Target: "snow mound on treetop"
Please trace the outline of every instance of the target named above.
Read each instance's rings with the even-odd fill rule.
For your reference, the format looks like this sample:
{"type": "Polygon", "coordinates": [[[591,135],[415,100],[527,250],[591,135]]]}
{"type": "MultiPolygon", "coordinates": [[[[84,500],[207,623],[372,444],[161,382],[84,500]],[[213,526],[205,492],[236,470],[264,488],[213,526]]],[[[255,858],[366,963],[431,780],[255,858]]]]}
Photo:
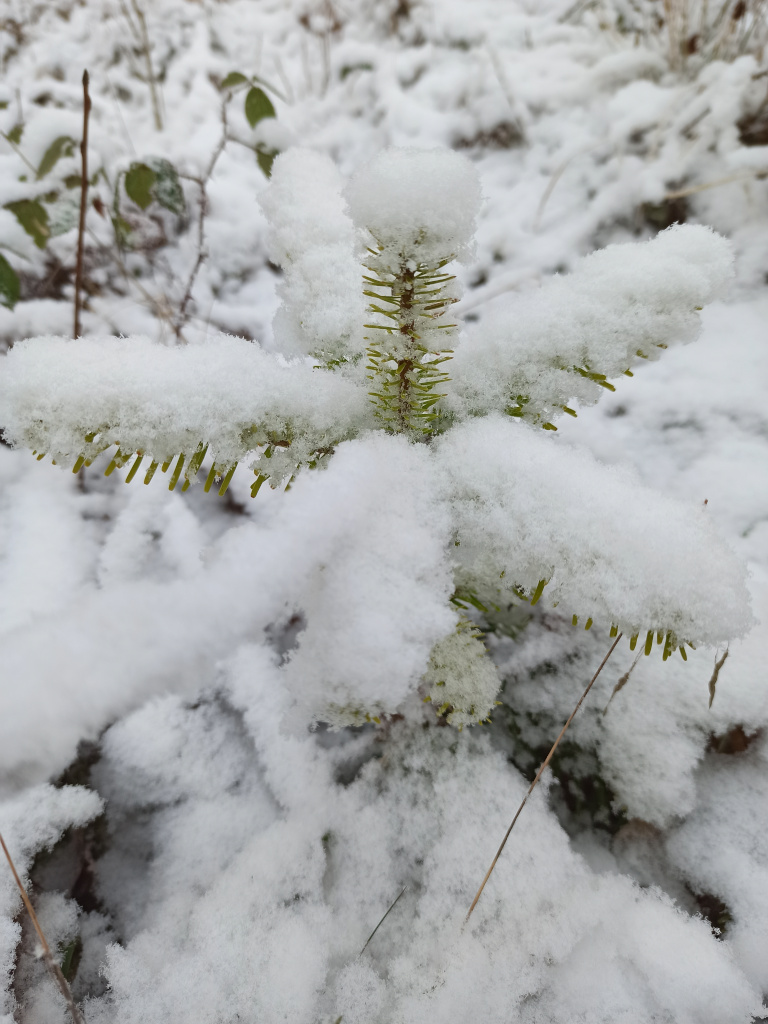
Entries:
{"type": "Polygon", "coordinates": [[[420,150],[413,148],[390,148],[382,151],[353,175],[345,193],[354,221],[358,227],[371,233],[378,244],[395,257],[401,252],[416,252],[420,261],[427,263],[466,253],[473,236],[481,199],[479,178],[473,166],[466,157],[447,149],[420,150]]]}

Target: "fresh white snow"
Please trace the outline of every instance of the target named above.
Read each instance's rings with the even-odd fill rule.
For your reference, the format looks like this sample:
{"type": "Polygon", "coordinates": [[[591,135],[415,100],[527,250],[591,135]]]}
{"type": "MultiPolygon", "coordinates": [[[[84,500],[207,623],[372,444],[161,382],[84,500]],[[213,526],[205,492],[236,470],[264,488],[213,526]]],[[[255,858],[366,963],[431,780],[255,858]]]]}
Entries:
{"type": "MultiPolygon", "coordinates": [[[[0,424],[18,448],[0,448],[0,829],[32,891],[49,943],[63,953],[79,934],[83,953],[72,984],[88,1023],[531,1024],[535,1022],[742,1024],[763,1016],[768,986],[766,617],[768,613],[768,294],[768,144],[748,145],[745,124],[766,116],[762,26],[739,54],[737,24],[714,60],[708,43],[675,65],[650,3],[495,0],[215,0],[143,2],[164,127],[156,131],[134,5],[2,0],[0,131],[25,122],[18,148],[35,169],[56,137],[81,138],[81,70],[91,71],[91,192],[103,205],[89,209],[83,341],[71,343],[76,194],[65,181],[80,171],[77,146],[42,179],[0,138],[0,252],[22,277],[22,301],[0,312],[0,424]],[[427,262],[453,255],[449,336],[442,412],[456,419],[428,445],[382,433],[366,391],[361,262],[372,238],[388,260],[410,228],[427,262]],[[526,807],[467,927],[463,918],[529,781],[609,646],[609,626],[641,635],[635,652],[622,640],[526,807]],[[166,158],[179,171],[185,212],[132,205],[120,183],[132,162],[166,158]],[[249,127],[242,88],[229,98],[215,86],[233,69],[259,78],[278,114],[249,127]],[[57,192],[44,251],[4,205],[57,192]],[[209,444],[198,478],[241,461],[224,499],[181,483],[199,444],[209,444]],[[656,639],[603,714],[614,686],[642,650],[650,628],[697,644],[663,661],[656,639]],[[73,476],[74,460],[114,442],[146,459],[128,487],[131,459],[104,478],[114,447],[73,476]],[[160,469],[145,488],[146,467],[185,453],[176,490],[160,469]],[[130,239],[116,258],[111,219],[116,187],[130,239]],[[205,201],[203,253],[182,318],[180,311],[199,253],[199,213],[205,201]],[[271,443],[272,484],[249,496],[271,443]],[[281,150],[268,183],[254,146],[281,150]],[[224,102],[229,137],[202,192],[199,184],[222,138],[224,102]],[[465,617],[489,627],[487,660],[465,617]],[[707,682],[730,641],[711,709],[707,682]],[[333,445],[320,470],[294,471],[333,445]],[[614,392],[573,369],[607,375],[614,392]],[[515,394],[523,415],[502,416],[515,394]]],[[[0,863],[0,1024],[64,1024],[68,1012],[40,961],[10,873],[0,863]]]]}

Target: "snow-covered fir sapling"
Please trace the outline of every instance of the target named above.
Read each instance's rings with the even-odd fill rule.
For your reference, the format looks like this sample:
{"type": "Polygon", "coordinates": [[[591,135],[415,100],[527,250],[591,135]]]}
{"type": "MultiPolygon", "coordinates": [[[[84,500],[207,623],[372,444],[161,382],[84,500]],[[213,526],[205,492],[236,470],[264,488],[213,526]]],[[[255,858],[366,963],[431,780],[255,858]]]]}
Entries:
{"type": "Polygon", "coordinates": [[[535,293],[509,298],[467,333],[449,315],[460,292],[449,265],[469,254],[482,194],[471,162],[451,151],[384,150],[345,185],[329,158],[296,148],[277,157],[262,206],[270,222],[271,255],[284,269],[274,330],[276,351],[226,336],[181,348],[160,346],[142,338],[34,338],[17,344],[7,356],[0,386],[6,437],[77,471],[111,448],[106,472],[125,471],[126,482],[170,472],[170,489],[188,487],[199,473],[223,495],[239,463],[254,471],[253,489],[294,487],[284,498],[284,516],[291,518],[294,494],[314,487],[329,515],[350,523],[343,542],[326,551],[323,521],[300,520],[308,536],[305,573],[285,602],[302,611],[306,627],[281,673],[298,720],[339,726],[412,711],[424,701],[457,727],[486,720],[497,696],[499,678],[477,630],[463,614],[470,605],[544,603],[588,630],[593,622],[631,636],[630,647],[686,657],[686,645],[722,643],[744,632],[750,621],[743,569],[716,534],[704,508],[684,506],[652,491],[623,469],[603,466],[584,451],[564,446],[555,420],[597,400],[614,379],[698,334],[698,310],[721,292],[733,272],[729,243],[705,227],[675,226],[646,243],[614,245],[581,260],[571,275],[553,278],[535,293]]]}

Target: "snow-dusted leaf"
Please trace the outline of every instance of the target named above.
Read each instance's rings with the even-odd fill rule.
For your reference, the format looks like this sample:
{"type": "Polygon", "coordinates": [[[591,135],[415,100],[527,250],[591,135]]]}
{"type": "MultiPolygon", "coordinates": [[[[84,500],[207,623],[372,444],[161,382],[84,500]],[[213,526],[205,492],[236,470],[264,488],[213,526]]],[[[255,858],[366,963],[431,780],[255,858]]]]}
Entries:
{"type": "Polygon", "coordinates": [[[79,217],[80,197],[65,193],[64,195],[58,195],[48,206],[50,236],[54,237],[64,234],[77,225],[79,217]]]}
{"type": "Polygon", "coordinates": [[[25,199],[5,204],[5,208],[14,214],[20,225],[30,236],[38,248],[45,248],[50,234],[48,213],[41,203],[36,200],[25,199]]]}
{"type": "Polygon", "coordinates": [[[272,102],[263,90],[257,86],[253,86],[246,94],[244,108],[246,117],[252,129],[262,120],[266,118],[274,118],[276,115],[272,102]]]}
{"type": "Polygon", "coordinates": [[[183,191],[176,168],[167,160],[160,158],[153,158],[148,161],[148,165],[155,173],[156,177],[150,188],[152,198],[170,212],[180,215],[184,212],[186,204],[183,191]]]}
{"type": "Polygon", "coordinates": [[[39,180],[48,174],[62,157],[68,157],[73,155],[76,143],[70,136],[58,136],[51,144],[45,152],[40,162],[36,175],[37,180],[39,180]]]}

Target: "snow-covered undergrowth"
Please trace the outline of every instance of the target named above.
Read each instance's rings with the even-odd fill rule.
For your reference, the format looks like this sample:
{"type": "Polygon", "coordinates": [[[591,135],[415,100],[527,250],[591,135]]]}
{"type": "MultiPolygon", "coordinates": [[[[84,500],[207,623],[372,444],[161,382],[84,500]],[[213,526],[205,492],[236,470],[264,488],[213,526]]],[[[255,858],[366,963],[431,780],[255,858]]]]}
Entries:
{"type": "MultiPolygon", "coordinates": [[[[530,1020],[747,1022],[759,1015],[768,980],[764,646],[768,427],[761,390],[765,379],[766,147],[760,144],[765,81],[756,48],[670,62],[670,42],[617,4],[391,3],[276,2],[20,5],[7,1],[2,26],[4,81],[2,251],[20,281],[18,302],[1,274],[2,424],[9,439],[48,457],[0,448],[0,658],[0,828],[34,892],[39,915],[90,1021],[514,1022],[530,1020]],[[84,342],[69,343],[75,232],[66,210],[78,154],[60,143],[54,167],[34,181],[57,138],[79,138],[80,76],[87,63],[94,100],[84,342]],[[640,638],[636,652],[623,640],[520,821],[467,928],[461,926],[472,896],[531,776],[608,646],[612,624],[640,638]],[[381,330],[388,293],[402,316],[401,246],[421,247],[410,271],[439,293],[419,346],[381,330]],[[241,95],[264,86],[277,117],[257,117],[241,95]],[[731,239],[738,274],[728,300],[707,307],[729,281],[730,247],[698,222],[731,239]],[[184,483],[198,474],[230,486],[223,499],[184,483]],[[713,657],[730,638],[729,653],[708,708],[713,657]],[[640,659],[604,714],[613,687],[648,644],[655,656],[640,659]],[[234,68],[256,79],[219,89],[234,68]],[[660,657],[688,639],[687,660],[660,657]],[[695,223],[656,235],[676,218],[695,223]]],[[[41,964],[9,875],[1,875],[0,957],[4,983],[0,1019],[59,1024],[67,1012],[41,964]]]]}

